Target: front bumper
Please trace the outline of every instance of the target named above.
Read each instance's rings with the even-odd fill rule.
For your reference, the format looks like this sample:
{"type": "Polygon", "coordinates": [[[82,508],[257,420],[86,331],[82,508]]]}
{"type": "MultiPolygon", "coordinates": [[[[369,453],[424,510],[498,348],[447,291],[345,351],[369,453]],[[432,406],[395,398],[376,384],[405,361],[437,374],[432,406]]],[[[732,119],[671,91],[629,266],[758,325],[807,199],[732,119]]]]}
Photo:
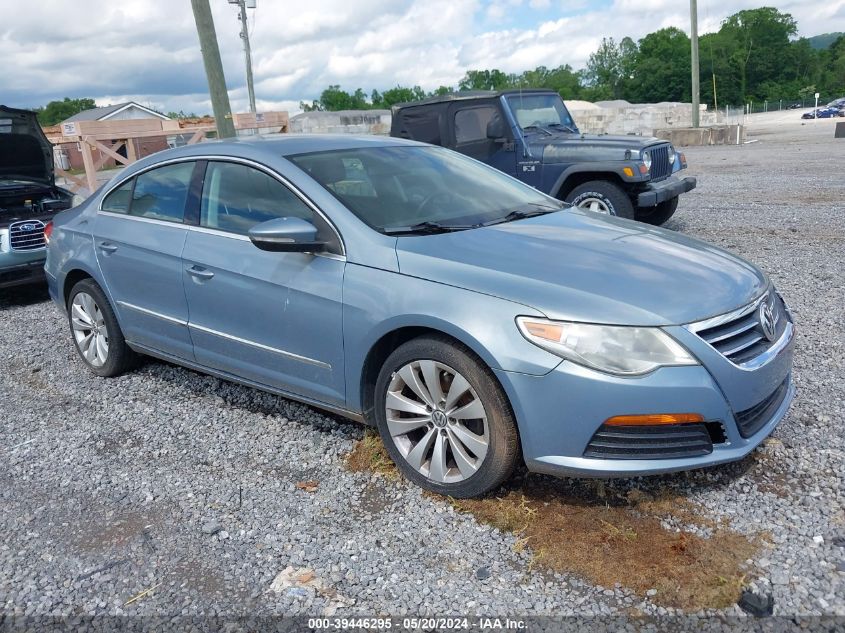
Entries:
{"type": "Polygon", "coordinates": [[[0,255],[0,289],[22,285],[42,282],[45,278],[44,265],[44,256],[42,251],[40,258],[33,261],[8,265],[3,261],[6,254],[0,255]]]}
{"type": "Polygon", "coordinates": [[[692,177],[679,178],[675,176],[672,176],[662,181],[655,183],[651,183],[646,190],[638,194],[637,201],[637,207],[651,208],[663,202],[674,198],[695,188],[697,184],[696,178],[692,177]]]}
{"type": "Polygon", "coordinates": [[[737,422],[739,411],[732,407],[719,385],[705,366],[666,367],[639,378],[621,378],[594,371],[566,361],[544,377],[496,370],[496,374],[508,394],[518,421],[525,462],[529,470],[558,476],[609,477],[646,475],[693,469],[740,460],[757,447],[784,418],[796,392],[790,374],[792,349],[791,345],[782,353],[786,363],[776,364],[778,371],[747,374],[749,389],[754,382],[757,390],[773,393],[783,384],[786,392],[777,408],[766,411],[767,418],[750,437],[743,437],[737,422]],[[720,427],[722,434],[708,453],[694,456],[638,458],[626,455],[610,458],[589,457],[591,442],[605,420],[615,416],[654,413],[700,413],[710,426],[720,427]]]}

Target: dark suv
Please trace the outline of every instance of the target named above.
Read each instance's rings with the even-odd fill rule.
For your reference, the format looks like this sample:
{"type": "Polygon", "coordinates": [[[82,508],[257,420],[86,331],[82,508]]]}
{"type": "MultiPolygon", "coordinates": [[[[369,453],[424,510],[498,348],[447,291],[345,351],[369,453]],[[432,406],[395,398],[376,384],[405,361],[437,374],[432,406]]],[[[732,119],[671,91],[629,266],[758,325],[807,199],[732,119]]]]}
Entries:
{"type": "Polygon", "coordinates": [[[499,169],[544,192],[583,208],[658,225],[669,219],[677,208],[678,196],[696,187],[695,177],[679,178],[673,174],[687,167],[685,159],[670,143],[659,139],[634,136],[587,135],[580,132],[558,93],[548,90],[470,91],[434,97],[422,101],[394,106],[391,135],[448,147],[499,169]]]}

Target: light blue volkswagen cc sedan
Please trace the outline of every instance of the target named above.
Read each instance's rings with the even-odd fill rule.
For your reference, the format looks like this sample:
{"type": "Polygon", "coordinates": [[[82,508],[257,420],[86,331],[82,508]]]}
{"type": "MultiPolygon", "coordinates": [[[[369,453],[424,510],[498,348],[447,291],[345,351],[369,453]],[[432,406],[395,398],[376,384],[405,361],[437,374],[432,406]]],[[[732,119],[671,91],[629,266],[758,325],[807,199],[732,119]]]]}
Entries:
{"type": "Polygon", "coordinates": [[[739,460],[767,437],[785,415],[792,399],[793,322],[787,307],[767,277],[753,265],[716,247],[659,228],[572,208],[474,160],[442,148],[391,138],[332,136],[289,136],[209,143],[163,152],[133,164],[80,207],[58,215],[50,228],[46,269],[52,298],[67,313],[71,335],[83,362],[98,376],[115,376],[131,367],[138,354],[149,355],[376,425],[392,458],[409,479],[430,490],[456,497],[480,496],[504,482],[521,459],[531,471],[570,476],[627,476],[675,471],[739,460]]]}

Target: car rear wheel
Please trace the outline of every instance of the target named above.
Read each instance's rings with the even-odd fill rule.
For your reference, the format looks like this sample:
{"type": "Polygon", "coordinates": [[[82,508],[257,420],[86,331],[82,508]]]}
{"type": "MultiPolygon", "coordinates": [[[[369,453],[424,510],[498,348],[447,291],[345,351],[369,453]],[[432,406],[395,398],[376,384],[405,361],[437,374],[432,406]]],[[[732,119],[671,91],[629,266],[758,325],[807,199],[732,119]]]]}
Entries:
{"type": "Polygon", "coordinates": [[[642,208],[638,209],[636,219],[640,221],[659,226],[669,220],[674,214],[678,206],[679,198],[677,197],[660,203],[654,207],[646,209],[642,208]]]}
{"type": "Polygon", "coordinates": [[[406,343],[393,352],[383,366],[376,385],[376,422],[387,451],[404,475],[419,486],[438,493],[458,498],[476,497],[493,490],[511,475],[519,455],[519,440],[511,409],[497,381],[478,358],[468,350],[447,339],[438,337],[423,337],[406,343]]]}
{"type": "Polygon", "coordinates": [[[84,279],[73,286],[68,298],[68,317],[75,346],[80,357],[94,374],[104,377],[116,376],[129,369],[136,359],[134,352],[127,346],[113,311],[101,288],[91,279],[84,279]]]}
{"type": "Polygon", "coordinates": [[[566,196],[565,201],[577,207],[600,213],[631,219],[635,217],[633,204],[625,191],[613,183],[606,181],[590,181],[576,187],[566,196]]]}

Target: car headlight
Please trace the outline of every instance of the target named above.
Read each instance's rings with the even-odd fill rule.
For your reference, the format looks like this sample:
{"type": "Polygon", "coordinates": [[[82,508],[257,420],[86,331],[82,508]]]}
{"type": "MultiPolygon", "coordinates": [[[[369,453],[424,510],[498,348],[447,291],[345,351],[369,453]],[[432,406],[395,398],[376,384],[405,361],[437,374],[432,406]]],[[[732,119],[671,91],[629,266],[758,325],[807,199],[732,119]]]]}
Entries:
{"type": "Polygon", "coordinates": [[[630,376],[645,374],[664,366],[697,365],[698,361],[674,339],[658,328],[650,327],[616,326],[554,321],[529,317],[517,317],[517,324],[523,336],[532,343],[566,360],[607,373],[630,376]]]}
{"type": "Polygon", "coordinates": [[[670,166],[674,165],[676,157],[676,151],[673,145],[669,145],[668,150],[668,158],[670,166]]]}
{"type": "Polygon", "coordinates": [[[650,170],[650,169],[652,165],[652,157],[650,152],[645,150],[642,154],[642,159],[647,169],[650,170]]]}

